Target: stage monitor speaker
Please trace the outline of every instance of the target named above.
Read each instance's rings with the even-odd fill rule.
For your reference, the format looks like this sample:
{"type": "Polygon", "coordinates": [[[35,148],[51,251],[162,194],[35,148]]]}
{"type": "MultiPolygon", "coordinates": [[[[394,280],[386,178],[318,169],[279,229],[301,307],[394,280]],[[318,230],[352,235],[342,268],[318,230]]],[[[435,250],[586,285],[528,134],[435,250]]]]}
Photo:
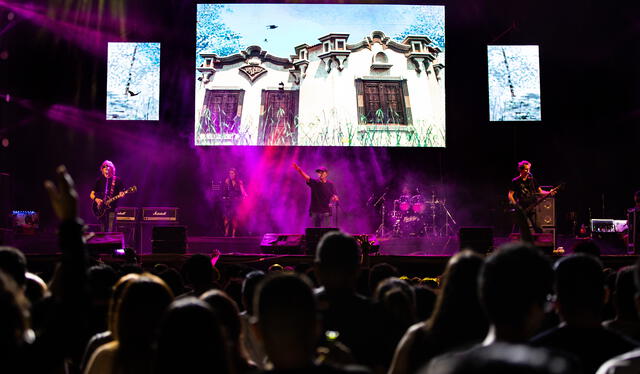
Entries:
{"type": "Polygon", "coordinates": [[[303,243],[304,235],[298,234],[265,233],[263,237],[260,248],[263,253],[278,254],[303,254],[303,243]]]}
{"type": "Polygon", "coordinates": [[[538,227],[551,226],[555,226],[555,197],[549,197],[536,206],[535,210],[536,212],[536,224],[538,227]]]}
{"type": "Polygon", "coordinates": [[[125,248],[124,235],[120,232],[95,232],[90,234],[90,236],[86,242],[86,246],[89,253],[93,255],[98,254],[112,254],[115,249],[120,249],[125,248]]]}
{"type": "Polygon", "coordinates": [[[493,248],[493,227],[461,227],[459,231],[459,237],[460,249],[470,249],[480,254],[489,253],[493,248]]]}
{"type": "MultiPolygon", "coordinates": [[[[556,248],[556,228],[542,228],[543,232],[541,233],[532,233],[533,239],[533,244],[540,249],[546,254],[552,254],[554,249],[556,248]]],[[[509,241],[517,241],[521,240],[521,233],[513,233],[509,235],[509,241]]]]}
{"type": "Polygon", "coordinates": [[[305,229],[305,245],[306,253],[310,255],[315,255],[316,250],[319,242],[322,237],[329,232],[338,231],[340,230],[337,228],[325,228],[311,227],[305,229]]]}
{"type": "Polygon", "coordinates": [[[187,243],[186,226],[155,226],[152,230],[152,253],[185,253],[187,248],[187,243]]]}

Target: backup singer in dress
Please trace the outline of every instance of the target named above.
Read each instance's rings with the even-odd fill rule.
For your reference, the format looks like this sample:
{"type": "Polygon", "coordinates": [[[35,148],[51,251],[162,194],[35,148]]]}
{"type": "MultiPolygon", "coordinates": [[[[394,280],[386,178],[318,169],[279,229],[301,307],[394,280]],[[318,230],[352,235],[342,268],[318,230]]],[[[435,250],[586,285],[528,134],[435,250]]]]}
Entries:
{"type": "Polygon", "coordinates": [[[518,225],[521,233],[521,238],[523,241],[533,243],[533,237],[528,225],[533,227],[534,231],[538,233],[542,232],[541,228],[537,226],[535,216],[535,210],[529,209],[534,207],[540,197],[556,193],[542,190],[539,186],[531,173],[531,163],[523,159],[518,165],[519,175],[511,181],[508,193],[508,198],[510,203],[514,208],[512,208],[514,223],[518,225]]]}
{"type": "Polygon", "coordinates": [[[230,235],[235,238],[238,225],[238,209],[241,202],[247,195],[245,191],[243,181],[238,178],[236,168],[231,168],[228,173],[228,177],[224,181],[222,198],[223,196],[224,219],[225,237],[230,235]]]}
{"type": "Polygon", "coordinates": [[[334,184],[328,180],[328,169],[323,166],[318,167],[315,171],[318,175],[318,179],[312,178],[307,174],[295,163],[292,164],[294,168],[305,180],[310,189],[311,199],[309,211],[313,227],[330,227],[331,208],[330,203],[339,201],[334,184]]]}
{"type": "MultiPolygon", "coordinates": [[[[116,196],[124,196],[123,192],[123,183],[121,179],[116,176],[116,167],[111,161],[105,160],[100,167],[101,175],[96,181],[93,189],[90,193],[90,197],[97,205],[99,207],[107,200],[116,196]]],[[[117,205],[117,201],[115,201],[107,207],[106,213],[98,218],[102,231],[107,232],[111,232],[114,230],[115,214],[115,209],[117,205]]]]}

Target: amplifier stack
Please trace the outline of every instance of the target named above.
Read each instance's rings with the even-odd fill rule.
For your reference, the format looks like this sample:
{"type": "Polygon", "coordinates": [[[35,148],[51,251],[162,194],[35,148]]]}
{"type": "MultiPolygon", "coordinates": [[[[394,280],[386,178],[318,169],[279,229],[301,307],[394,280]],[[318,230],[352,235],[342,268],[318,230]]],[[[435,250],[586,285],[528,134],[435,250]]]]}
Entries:
{"type": "MultiPolygon", "coordinates": [[[[175,207],[145,207],[141,208],[133,207],[120,207],[116,209],[116,231],[124,233],[125,246],[136,249],[139,254],[148,254],[152,253],[152,243],[154,232],[163,232],[162,227],[171,226],[169,227],[179,226],[178,216],[179,208],[175,207]]],[[[182,244],[176,250],[185,252],[186,245],[182,244]]],[[[160,244],[161,251],[169,251],[169,249],[160,244]]],[[[183,229],[181,233],[186,232],[183,229]]],[[[186,234],[183,234],[186,238],[186,234]]]]}

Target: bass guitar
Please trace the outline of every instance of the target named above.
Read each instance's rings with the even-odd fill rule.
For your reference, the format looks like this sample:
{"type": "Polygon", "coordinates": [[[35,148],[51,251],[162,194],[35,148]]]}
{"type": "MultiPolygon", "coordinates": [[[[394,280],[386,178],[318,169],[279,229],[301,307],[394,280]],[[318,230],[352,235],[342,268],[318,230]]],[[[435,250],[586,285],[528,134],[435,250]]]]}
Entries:
{"type": "Polygon", "coordinates": [[[111,210],[110,204],[115,201],[123,197],[129,193],[133,193],[137,191],[137,186],[133,186],[123,191],[119,194],[106,200],[99,204],[94,201],[92,207],[93,214],[98,218],[101,218],[107,211],[111,210]]]}
{"type": "Polygon", "coordinates": [[[510,210],[512,212],[518,211],[522,211],[523,213],[527,214],[531,212],[540,204],[544,201],[552,196],[558,191],[565,187],[565,183],[562,183],[548,191],[550,192],[539,198],[533,203],[527,206],[528,207],[523,207],[519,205],[512,206],[510,210]]]}

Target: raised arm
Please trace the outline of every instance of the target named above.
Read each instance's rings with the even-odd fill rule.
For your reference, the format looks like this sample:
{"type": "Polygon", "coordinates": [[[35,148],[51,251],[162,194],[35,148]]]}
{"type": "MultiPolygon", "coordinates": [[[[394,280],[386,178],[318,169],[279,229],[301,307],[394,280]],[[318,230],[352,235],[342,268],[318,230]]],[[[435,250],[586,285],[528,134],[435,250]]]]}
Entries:
{"type": "Polygon", "coordinates": [[[292,163],[293,168],[305,179],[305,182],[307,182],[312,178],[307,174],[294,162],[295,163],[292,163]]]}

